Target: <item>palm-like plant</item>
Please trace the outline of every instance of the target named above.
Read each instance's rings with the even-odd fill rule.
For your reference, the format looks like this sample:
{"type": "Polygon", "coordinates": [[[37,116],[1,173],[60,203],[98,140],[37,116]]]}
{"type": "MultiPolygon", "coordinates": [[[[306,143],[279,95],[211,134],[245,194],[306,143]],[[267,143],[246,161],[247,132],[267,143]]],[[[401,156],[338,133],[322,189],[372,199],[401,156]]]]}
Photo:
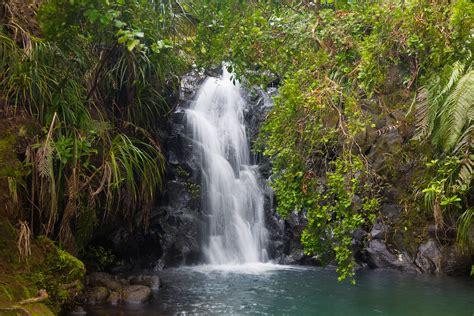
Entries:
{"type": "Polygon", "coordinates": [[[421,88],[418,97],[419,102],[417,107],[418,121],[418,138],[428,138],[440,153],[455,155],[461,153],[463,150],[472,145],[472,139],[473,127],[472,122],[474,118],[474,71],[471,64],[467,65],[457,61],[449,70],[450,74],[449,78],[446,80],[439,76],[433,80],[431,84],[426,87],[421,88]]]}
{"type": "MultiPolygon", "coordinates": [[[[453,194],[466,195],[470,194],[470,187],[472,180],[474,161],[473,149],[474,145],[474,72],[471,59],[466,63],[457,62],[447,69],[447,76],[437,76],[428,86],[421,88],[419,92],[417,108],[418,122],[417,138],[429,140],[435,148],[434,155],[443,160],[456,158],[458,162],[457,167],[452,169],[449,173],[449,177],[444,180],[438,192],[449,192],[453,194]]],[[[470,199],[466,198],[463,212],[458,220],[458,240],[463,246],[468,244],[468,232],[471,228],[473,217],[472,208],[467,204],[470,199]]],[[[437,225],[443,224],[440,197],[429,190],[425,189],[425,198],[432,208],[437,225]]]]}

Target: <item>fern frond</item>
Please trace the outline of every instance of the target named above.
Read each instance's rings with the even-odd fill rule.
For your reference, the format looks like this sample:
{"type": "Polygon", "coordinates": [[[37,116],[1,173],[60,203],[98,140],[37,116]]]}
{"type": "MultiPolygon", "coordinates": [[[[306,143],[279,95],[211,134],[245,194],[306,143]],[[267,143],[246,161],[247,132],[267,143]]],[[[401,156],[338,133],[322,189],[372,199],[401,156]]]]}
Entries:
{"type": "Polygon", "coordinates": [[[464,249],[468,249],[472,247],[472,241],[470,236],[473,222],[474,218],[474,208],[469,208],[460,216],[458,220],[457,231],[457,240],[460,246],[464,248],[464,249]]]}
{"type": "Polygon", "coordinates": [[[469,128],[473,121],[474,105],[474,71],[472,70],[464,75],[455,86],[453,91],[448,96],[442,107],[439,115],[440,119],[440,125],[439,127],[441,140],[440,144],[445,152],[449,153],[455,148],[459,141],[461,136],[466,128],[469,128]]]}

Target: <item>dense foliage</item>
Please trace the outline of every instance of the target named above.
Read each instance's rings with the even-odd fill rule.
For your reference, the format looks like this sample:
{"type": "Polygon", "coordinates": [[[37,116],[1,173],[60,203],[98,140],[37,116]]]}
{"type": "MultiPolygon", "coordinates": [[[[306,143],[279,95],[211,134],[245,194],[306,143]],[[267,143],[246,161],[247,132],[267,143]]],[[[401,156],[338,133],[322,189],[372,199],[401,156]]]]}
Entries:
{"type": "Polygon", "coordinates": [[[142,224],[147,225],[148,212],[161,185],[165,162],[157,136],[178,84],[178,76],[185,71],[189,62],[185,47],[189,27],[184,6],[178,2],[160,1],[69,1],[49,0],[36,5],[36,1],[6,1],[2,6],[2,22],[0,30],[0,102],[3,116],[25,119],[27,123],[18,126],[10,132],[24,143],[19,153],[24,157],[21,168],[24,172],[7,174],[12,195],[22,197],[19,217],[28,220],[35,234],[45,234],[59,239],[62,246],[73,252],[80,251],[87,243],[95,227],[104,219],[123,218],[130,222],[130,228],[142,224]]]}
{"type": "Polygon", "coordinates": [[[279,212],[283,217],[294,211],[304,211],[309,221],[301,240],[307,253],[337,258],[341,279],[354,275],[350,243],[355,230],[373,222],[381,203],[380,190],[395,180],[388,167],[397,168],[397,160],[409,161],[418,166],[421,176],[407,186],[407,203],[414,205],[422,204],[421,194],[425,196],[425,212],[432,212],[440,233],[446,216],[451,218],[450,226],[460,218],[459,239],[467,246],[466,236],[472,221],[472,164],[473,132],[472,31],[474,24],[474,6],[470,1],[412,1],[402,4],[394,2],[365,4],[327,3],[320,8],[312,3],[285,1],[257,1],[253,2],[229,1],[207,1],[198,15],[205,20],[199,25],[196,51],[203,65],[215,64],[222,60],[232,60],[231,67],[238,77],[244,77],[250,85],[279,83],[279,92],[260,136],[265,154],[272,158],[274,175],[272,185],[276,193],[279,212]],[[375,167],[376,158],[366,156],[377,138],[395,129],[407,129],[406,136],[415,139],[387,162],[388,168],[375,167]],[[423,172],[425,163],[437,167],[432,171],[423,172]],[[412,131],[417,119],[419,128],[416,134],[412,131]],[[432,151],[429,142],[435,145],[432,151]]]}
{"type": "Polygon", "coordinates": [[[80,252],[88,242],[96,226],[104,220],[122,220],[132,227],[147,224],[148,214],[161,185],[165,163],[158,136],[179,84],[179,78],[194,61],[198,67],[216,67],[226,60],[228,69],[249,86],[278,85],[278,93],[261,133],[258,146],[273,162],[272,186],[276,194],[279,214],[284,218],[293,212],[303,212],[309,223],[300,237],[306,253],[326,262],[337,259],[341,279],[353,278],[352,236],[360,228],[368,228],[379,215],[386,187],[401,186],[409,220],[403,227],[416,226],[420,217],[433,221],[441,238],[457,225],[457,239],[466,249],[473,245],[468,236],[474,217],[472,196],[473,142],[473,53],[474,5],[470,0],[438,1],[415,0],[403,2],[291,1],[282,0],[254,1],[230,0],[175,1],[117,0],[64,0],[27,1],[6,0],[0,6],[0,95],[1,119],[10,123],[0,131],[2,148],[16,152],[19,161],[15,168],[0,168],[0,176],[7,181],[16,219],[26,220],[34,234],[45,234],[60,241],[61,246],[73,252],[80,252]],[[393,130],[398,130],[406,141],[391,151],[377,150],[375,144],[393,130]],[[401,181],[401,165],[409,165],[415,178],[401,181]]]}

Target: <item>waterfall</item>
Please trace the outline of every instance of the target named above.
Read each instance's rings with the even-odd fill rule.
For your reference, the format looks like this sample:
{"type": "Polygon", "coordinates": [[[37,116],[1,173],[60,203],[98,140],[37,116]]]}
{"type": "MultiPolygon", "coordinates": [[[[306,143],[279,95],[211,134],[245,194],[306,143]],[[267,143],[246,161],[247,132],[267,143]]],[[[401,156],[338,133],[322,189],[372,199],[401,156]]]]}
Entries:
{"type": "Polygon", "coordinates": [[[209,264],[235,264],[267,261],[266,246],[268,235],[264,221],[264,199],[262,190],[259,185],[257,166],[250,164],[250,155],[248,142],[245,129],[243,112],[247,104],[241,95],[239,83],[231,81],[231,74],[224,70],[222,76],[218,78],[210,77],[205,80],[198,92],[195,100],[186,112],[187,121],[192,131],[193,142],[195,151],[199,155],[202,172],[202,183],[201,190],[203,206],[209,216],[208,227],[208,241],[203,250],[209,264]]]}

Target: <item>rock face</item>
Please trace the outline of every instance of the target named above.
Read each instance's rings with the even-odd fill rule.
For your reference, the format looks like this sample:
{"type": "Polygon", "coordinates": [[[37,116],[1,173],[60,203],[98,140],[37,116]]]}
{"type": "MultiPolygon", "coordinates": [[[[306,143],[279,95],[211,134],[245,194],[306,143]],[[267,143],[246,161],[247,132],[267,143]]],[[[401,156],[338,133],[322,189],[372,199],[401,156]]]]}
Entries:
{"type": "MultiPolygon", "coordinates": [[[[448,242],[438,241],[435,229],[413,226],[419,230],[412,233],[412,227],[406,230],[401,222],[406,211],[412,214],[427,213],[418,209],[408,210],[401,203],[403,194],[420,167],[416,159],[403,159],[399,155],[413,134],[410,128],[400,123],[405,121],[405,114],[397,110],[387,115],[381,112],[380,106],[371,100],[365,100],[361,105],[362,109],[373,118],[374,125],[357,137],[357,142],[376,172],[384,181],[379,217],[372,227],[367,227],[354,232],[351,246],[357,263],[363,266],[368,265],[373,268],[391,268],[403,271],[450,274],[454,275],[466,273],[472,260],[464,255],[448,242]]],[[[205,238],[206,215],[201,209],[201,171],[190,138],[190,132],[186,125],[185,110],[196,94],[199,86],[205,78],[205,74],[194,71],[182,79],[179,100],[170,117],[163,145],[168,164],[163,193],[159,198],[159,203],[150,214],[150,225],[147,231],[129,231],[127,223],[121,223],[104,236],[105,244],[122,258],[130,258],[133,264],[127,268],[152,268],[156,270],[186,264],[194,264],[203,262],[202,246],[205,238]]],[[[269,184],[271,177],[271,160],[256,152],[252,162],[258,165],[261,176],[261,186],[265,193],[265,216],[270,242],[267,249],[270,258],[284,264],[319,264],[318,259],[304,254],[300,239],[307,222],[304,212],[291,214],[286,220],[276,214],[276,202],[269,184]]],[[[251,145],[255,143],[262,124],[272,107],[271,97],[278,92],[272,87],[266,91],[258,90],[244,95],[248,105],[245,112],[246,131],[251,145]]],[[[103,286],[117,292],[117,281],[122,287],[128,285],[118,280],[102,280],[95,282],[96,286],[103,286]]],[[[128,281],[132,284],[158,288],[156,281],[128,281]]],[[[354,207],[361,208],[362,198],[355,196],[353,202],[354,207]]],[[[405,98],[394,93],[388,97],[394,100],[405,98]]],[[[217,75],[218,71],[213,70],[212,74],[217,75]]]]}
{"type": "Polygon", "coordinates": [[[162,253],[157,259],[155,268],[159,270],[163,268],[187,264],[195,264],[202,260],[201,244],[203,235],[201,230],[204,225],[205,219],[201,209],[201,194],[200,190],[201,180],[200,169],[193,151],[189,130],[186,125],[185,110],[189,102],[193,100],[199,86],[205,78],[202,73],[194,72],[182,79],[179,103],[171,116],[169,133],[165,148],[168,164],[167,180],[164,186],[164,197],[161,204],[152,214],[152,221],[150,225],[159,231],[160,245],[162,253]]]}
{"type": "Polygon", "coordinates": [[[305,255],[304,252],[303,247],[300,242],[301,235],[303,230],[307,224],[306,214],[303,212],[294,212],[289,215],[289,217],[283,221],[283,248],[280,254],[279,261],[283,264],[316,264],[316,261],[312,260],[312,258],[305,255]]]}
{"type": "MultiPolygon", "coordinates": [[[[179,103],[172,115],[170,132],[167,143],[166,150],[169,166],[168,180],[165,185],[165,202],[151,215],[154,217],[151,226],[160,228],[160,246],[162,250],[162,254],[156,266],[158,269],[185,264],[199,263],[203,261],[202,248],[206,234],[202,230],[206,225],[207,220],[201,208],[201,172],[198,162],[198,158],[193,152],[193,146],[190,139],[190,132],[186,125],[185,110],[194,97],[204,78],[202,74],[195,73],[183,78],[179,103]]],[[[266,223],[269,230],[271,242],[267,250],[270,258],[276,258],[284,250],[283,239],[284,222],[275,215],[273,199],[273,193],[268,186],[268,179],[271,173],[271,165],[269,160],[259,154],[255,154],[252,163],[258,164],[261,177],[261,186],[265,193],[265,209],[266,223]]],[[[275,90],[268,91],[243,92],[248,105],[244,112],[248,139],[252,145],[256,140],[259,129],[266,115],[271,108],[270,96],[275,90]]]]}

